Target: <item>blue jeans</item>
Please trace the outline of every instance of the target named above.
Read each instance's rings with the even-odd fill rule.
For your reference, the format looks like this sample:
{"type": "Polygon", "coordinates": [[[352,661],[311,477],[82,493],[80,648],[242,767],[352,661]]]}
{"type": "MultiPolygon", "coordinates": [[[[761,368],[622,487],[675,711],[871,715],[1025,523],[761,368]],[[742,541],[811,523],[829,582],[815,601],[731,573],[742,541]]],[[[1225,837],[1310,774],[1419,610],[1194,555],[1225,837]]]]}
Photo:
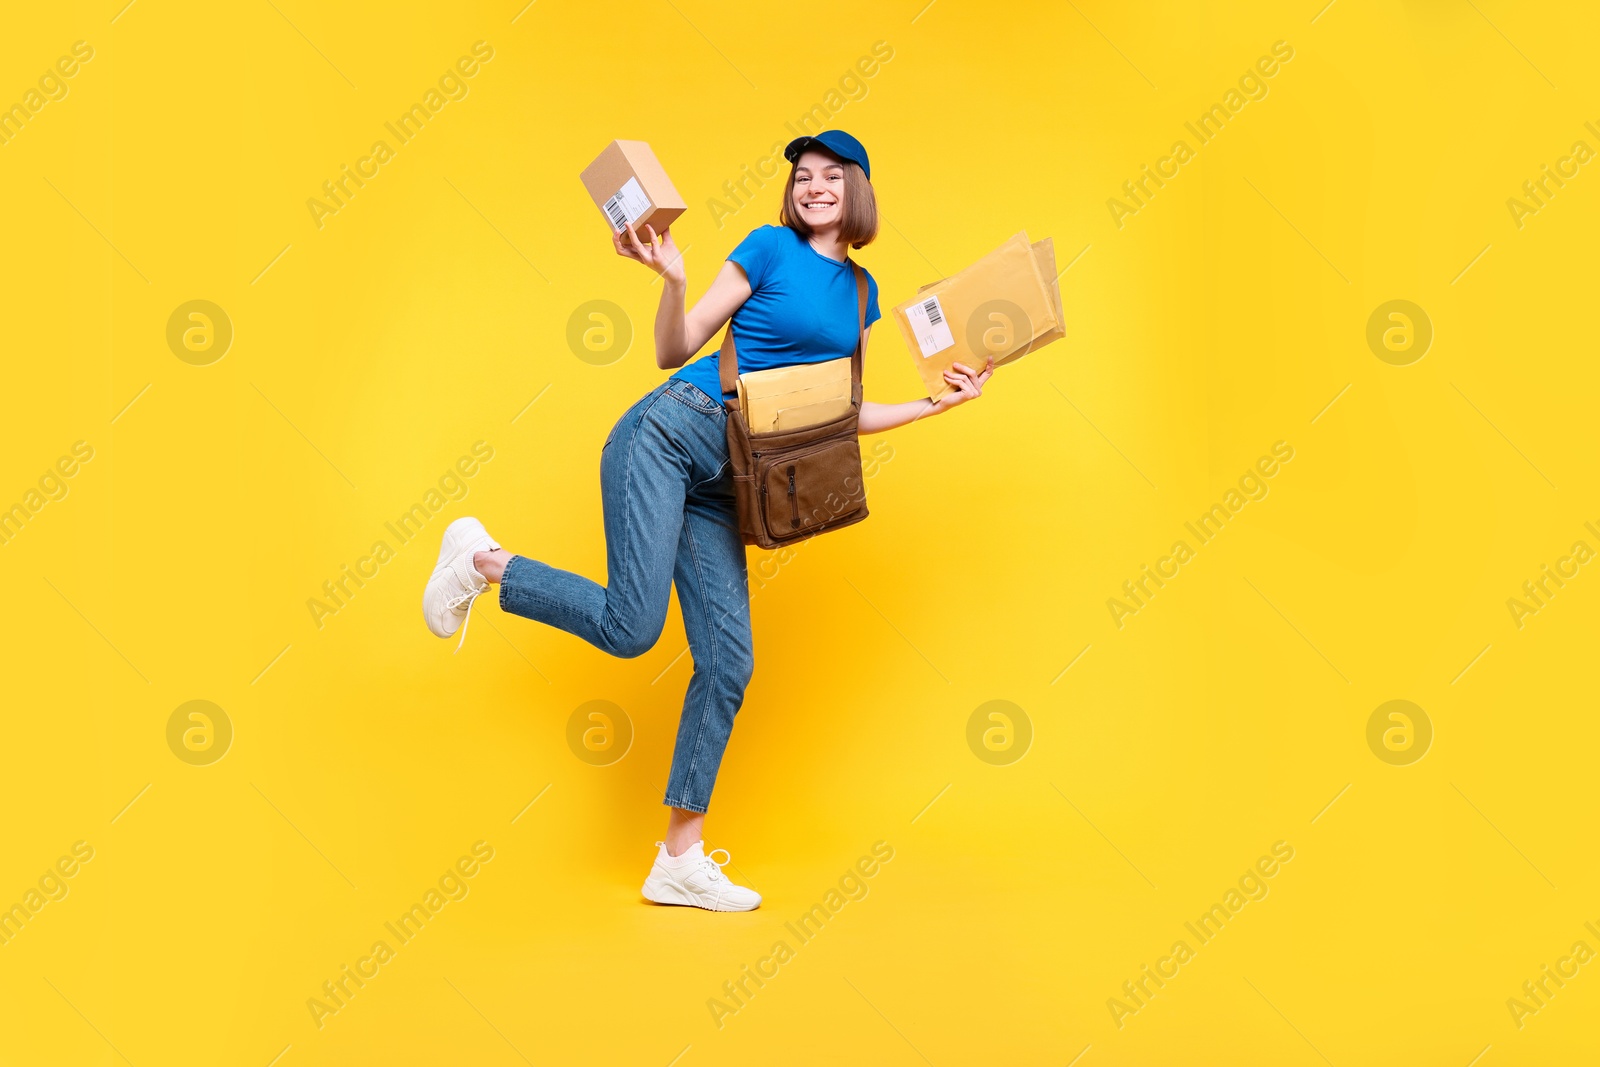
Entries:
{"type": "Polygon", "coordinates": [[[664,627],[671,587],[675,582],[693,663],[664,802],[692,812],[706,812],[721,760],[754,666],[745,551],[739,534],[722,405],[691,383],[670,377],[634,404],[615,425],[601,452],[601,487],[607,548],[608,586],[518,555],[511,558],[502,578],[498,602],[504,610],[560,628],[617,657],[638,657],[655,645],[664,627]]]}

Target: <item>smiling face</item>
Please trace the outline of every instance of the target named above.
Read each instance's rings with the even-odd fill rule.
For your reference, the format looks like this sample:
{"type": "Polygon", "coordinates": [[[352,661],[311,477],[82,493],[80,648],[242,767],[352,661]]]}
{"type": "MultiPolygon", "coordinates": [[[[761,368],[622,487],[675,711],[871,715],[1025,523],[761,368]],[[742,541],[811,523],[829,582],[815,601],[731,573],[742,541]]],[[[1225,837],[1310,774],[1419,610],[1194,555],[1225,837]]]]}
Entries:
{"type": "Polygon", "coordinates": [[[845,185],[845,167],[838,159],[822,152],[812,150],[802,153],[796,162],[792,190],[792,200],[797,216],[805,221],[812,231],[819,234],[836,230],[844,217],[845,185]]]}
{"type": "Polygon", "coordinates": [[[790,171],[784,198],[780,201],[779,222],[808,240],[820,236],[860,249],[874,240],[879,230],[876,197],[872,184],[858,164],[843,162],[824,151],[808,150],[799,155],[790,171]]]}

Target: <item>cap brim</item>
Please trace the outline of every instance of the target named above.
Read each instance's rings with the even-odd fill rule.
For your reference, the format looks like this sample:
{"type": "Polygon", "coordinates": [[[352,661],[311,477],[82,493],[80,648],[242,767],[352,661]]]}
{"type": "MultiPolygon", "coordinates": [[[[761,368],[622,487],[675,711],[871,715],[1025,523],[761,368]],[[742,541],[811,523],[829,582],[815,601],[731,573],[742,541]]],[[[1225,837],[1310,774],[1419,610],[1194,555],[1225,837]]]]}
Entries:
{"type": "Polygon", "coordinates": [[[784,156],[787,161],[794,162],[805,149],[813,144],[822,144],[816,137],[807,135],[794,139],[784,148],[784,156]]]}
{"type": "Polygon", "coordinates": [[[839,151],[815,135],[805,135],[791,141],[784,149],[784,158],[793,164],[804,151],[814,148],[837,160],[852,163],[860,167],[870,180],[870,171],[861,161],[839,151]]]}

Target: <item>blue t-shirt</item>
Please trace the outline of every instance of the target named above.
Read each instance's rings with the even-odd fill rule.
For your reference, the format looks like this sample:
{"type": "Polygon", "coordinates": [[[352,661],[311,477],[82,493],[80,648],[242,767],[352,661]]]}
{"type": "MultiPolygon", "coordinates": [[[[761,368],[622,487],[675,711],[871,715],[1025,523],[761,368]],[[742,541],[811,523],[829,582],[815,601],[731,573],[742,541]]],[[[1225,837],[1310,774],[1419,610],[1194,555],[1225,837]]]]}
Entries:
{"type": "MultiPolygon", "coordinates": [[[[727,257],[743,269],[753,292],[731,318],[740,373],[805,363],[821,362],[853,354],[857,343],[857,297],[854,273],[849,261],[836,261],[816,251],[808,240],[784,225],[764,225],[752,231],[727,257]]],[[[685,379],[713,398],[722,397],[719,379],[720,330],[712,339],[713,350],[678,369],[671,377],[685,379]]],[[[869,326],[879,318],[877,282],[867,273],[868,299],[865,322],[869,326]]]]}

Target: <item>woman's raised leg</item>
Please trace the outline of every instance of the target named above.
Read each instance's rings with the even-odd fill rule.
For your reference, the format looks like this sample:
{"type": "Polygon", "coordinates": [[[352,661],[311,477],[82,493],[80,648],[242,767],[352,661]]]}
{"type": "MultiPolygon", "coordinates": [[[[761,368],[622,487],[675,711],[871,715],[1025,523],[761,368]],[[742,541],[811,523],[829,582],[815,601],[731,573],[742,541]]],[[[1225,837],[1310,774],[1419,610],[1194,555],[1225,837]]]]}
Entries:
{"type": "Polygon", "coordinates": [[[424,596],[424,612],[432,632],[447,637],[463,624],[474,599],[498,581],[501,609],[565,630],[616,656],[637,657],[653,646],[662,631],[667,611],[686,491],[694,476],[694,458],[687,449],[681,423],[699,416],[671,395],[671,378],[633,405],[617,423],[601,452],[601,485],[608,568],[607,585],[503,549],[474,518],[458,519],[446,532],[438,563],[424,596]]]}
{"type": "Polygon", "coordinates": [[[662,631],[668,608],[677,541],[682,524],[686,492],[693,476],[693,458],[685,447],[679,423],[695,414],[671,397],[668,380],[624,414],[601,452],[601,485],[607,553],[607,582],[604,586],[585,577],[521,555],[512,555],[502,570],[499,600],[504,610],[563,629],[614,655],[633,658],[652,648],[662,631]]]}

